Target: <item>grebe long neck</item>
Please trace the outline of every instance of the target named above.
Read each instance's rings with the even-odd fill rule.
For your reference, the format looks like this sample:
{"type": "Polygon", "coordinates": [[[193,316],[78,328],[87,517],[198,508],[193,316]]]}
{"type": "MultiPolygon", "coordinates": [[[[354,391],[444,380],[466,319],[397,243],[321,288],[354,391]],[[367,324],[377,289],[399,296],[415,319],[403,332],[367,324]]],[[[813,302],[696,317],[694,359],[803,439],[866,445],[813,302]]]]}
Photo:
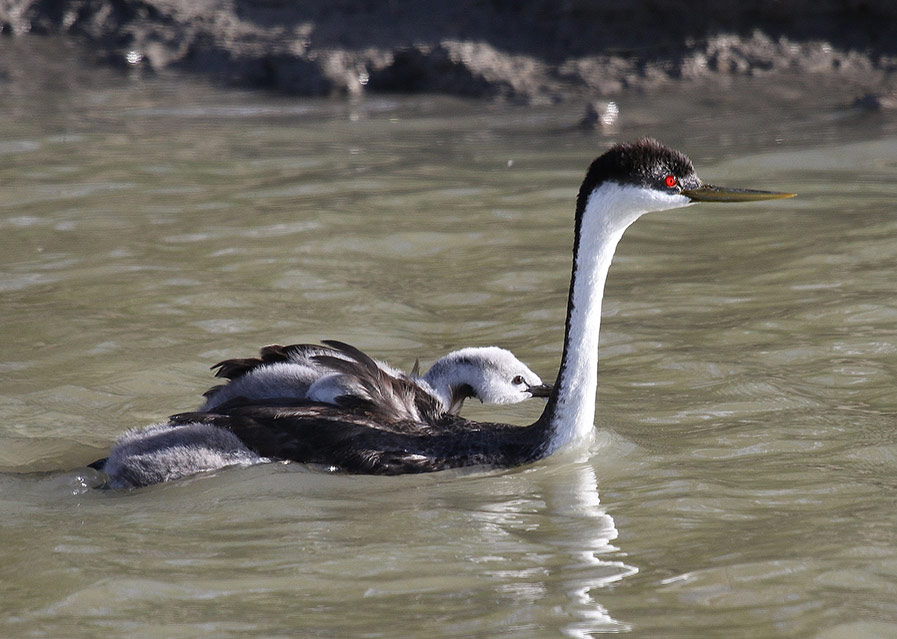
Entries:
{"type": "Polygon", "coordinates": [[[655,140],[645,138],[634,143],[615,145],[591,164],[578,194],[576,208],[573,269],[569,293],[563,354],[554,390],[542,415],[528,433],[537,442],[535,456],[546,456],[566,444],[587,439],[593,432],[596,399],[599,333],[602,301],[607,276],[616,247],[626,229],[644,213],[687,207],[697,201],[720,202],[741,202],[788,198],[794,194],[719,187],[702,184],[687,156],[663,146],[655,140]]]}
{"type": "Polygon", "coordinates": [[[654,208],[669,208],[668,202],[650,201],[634,189],[611,182],[606,182],[590,191],[584,188],[579,197],[574,245],[574,256],[568,304],[563,354],[554,391],[539,422],[547,430],[544,454],[550,454],[568,443],[585,440],[593,434],[596,401],[599,335],[604,288],[615,250],[626,229],[642,214],[654,208]]]}

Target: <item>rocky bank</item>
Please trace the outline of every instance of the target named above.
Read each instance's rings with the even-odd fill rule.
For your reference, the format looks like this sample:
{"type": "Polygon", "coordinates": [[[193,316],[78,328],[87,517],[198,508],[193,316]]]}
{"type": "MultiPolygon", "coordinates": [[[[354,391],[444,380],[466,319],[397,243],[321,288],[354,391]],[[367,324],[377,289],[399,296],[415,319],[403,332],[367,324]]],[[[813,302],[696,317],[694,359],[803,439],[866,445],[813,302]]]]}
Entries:
{"type": "Polygon", "coordinates": [[[62,34],[78,39],[97,61],[141,72],[172,70],[203,74],[235,86],[271,89],[301,95],[357,95],[367,92],[433,92],[534,103],[609,97],[628,89],[652,90],[673,82],[705,82],[724,77],[786,74],[812,82],[821,75],[847,78],[862,93],[885,94],[897,85],[897,4],[891,0],[702,0],[641,0],[637,2],[594,0],[331,0],[0,0],[0,33],[10,37],[62,34]]]}

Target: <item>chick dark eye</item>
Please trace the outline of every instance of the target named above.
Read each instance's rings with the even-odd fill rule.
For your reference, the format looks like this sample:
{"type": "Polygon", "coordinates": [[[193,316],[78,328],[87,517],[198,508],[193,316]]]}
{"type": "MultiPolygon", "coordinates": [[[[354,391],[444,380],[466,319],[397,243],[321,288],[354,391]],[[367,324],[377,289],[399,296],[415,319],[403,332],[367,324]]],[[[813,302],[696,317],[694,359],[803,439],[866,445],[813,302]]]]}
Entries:
{"type": "Polygon", "coordinates": [[[513,385],[519,385],[523,384],[525,380],[522,376],[518,375],[519,376],[515,376],[512,380],[513,385]]]}
{"type": "Polygon", "coordinates": [[[678,179],[674,175],[670,174],[664,178],[664,183],[667,188],[674,188],[679,184],[678,179]]]}

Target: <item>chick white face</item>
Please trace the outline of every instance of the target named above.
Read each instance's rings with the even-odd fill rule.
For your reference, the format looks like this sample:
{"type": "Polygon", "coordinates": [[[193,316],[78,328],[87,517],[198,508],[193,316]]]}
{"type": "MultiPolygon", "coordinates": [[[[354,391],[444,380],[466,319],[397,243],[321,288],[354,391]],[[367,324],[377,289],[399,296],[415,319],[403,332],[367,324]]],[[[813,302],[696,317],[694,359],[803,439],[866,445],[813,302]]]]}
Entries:
{"type": "Polygon", "coordinates": [[[467,397],[475,397],[485,404],[504,404],[517,403],[535,397],[547,397],[551,388],[543,384],[541,378],[507,350],[496,347],[471,347],[452,352],[434,363],[423,379],[442,400],[449,413],[456,414],[467,397]]]}
{"type": "Polygon", "coordinates": [[[471,375],[472,387],[475,397],[485,404],[503,404],[516,403],[533,397],[543,385],[541,378],[508,351],[495,347],[479,349],[479,353],[474,353],[471,361],[476,371],[471,375]]]}

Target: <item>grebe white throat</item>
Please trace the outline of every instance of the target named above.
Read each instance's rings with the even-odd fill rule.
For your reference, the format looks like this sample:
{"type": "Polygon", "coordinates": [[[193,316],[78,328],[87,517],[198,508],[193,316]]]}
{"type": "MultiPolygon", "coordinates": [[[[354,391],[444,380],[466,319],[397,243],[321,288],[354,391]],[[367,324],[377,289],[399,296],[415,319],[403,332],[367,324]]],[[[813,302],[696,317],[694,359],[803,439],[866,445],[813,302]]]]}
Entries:
{"type": "Polygon", "coordinates": [[[554,416],[555,423],[547,449],[549,454],[566,444],[587,439],[593,434],[596,402],[599,337],[603,296],[607,277],[616,248],[626,229],[645,213],[684,207],[693,203],[689,198],[678,193],[670,194],[638,186],[604,182],[589,194],[583,214],[575,252],[574,279],[572,283],[568,325],[568,343],[576,346],[566,350],[557,385],[557,404],[554,416]]]}

